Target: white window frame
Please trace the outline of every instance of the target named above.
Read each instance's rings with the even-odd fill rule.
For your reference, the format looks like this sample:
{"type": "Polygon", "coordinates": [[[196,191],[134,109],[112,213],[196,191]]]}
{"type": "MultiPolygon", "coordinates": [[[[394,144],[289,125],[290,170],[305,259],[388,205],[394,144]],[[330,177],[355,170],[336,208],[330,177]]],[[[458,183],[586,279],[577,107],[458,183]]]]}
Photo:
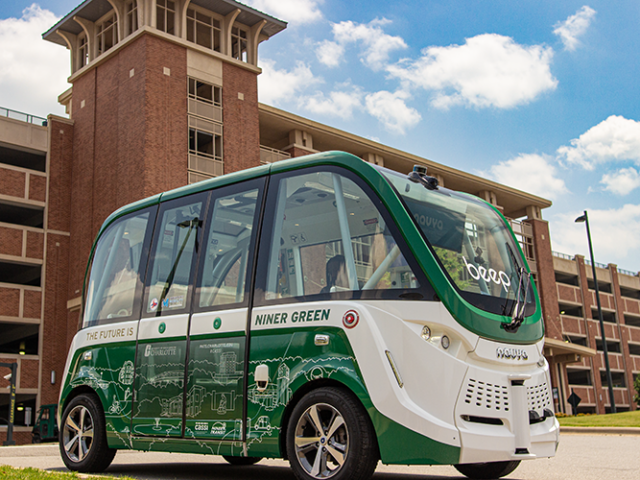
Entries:
{"type": "Polygon", "coordinates": [[[137,0],[130,0],[125,3],[125,36],[128,36],[135,32],[139,28],[138,21],[138,7],[137,0]]]}
{"type": "Polygon", "coordinates": [[[187,10],[186,15],[186,31],[185,38],[189,41],[205,48],[207,48],[217,52],[221,52],[222,38],[223,33],[222,26],[224,23],[224,18],[211,11],[197,5],[191,4],[187,10]],[[197,30],[198,25],[201,25],[208,29],[210,33],[209,38],[211,45],[210,47],[197,42],[198,39],[197,30]],[[197,18],[198,14],[212,18],[211,19],[211,24],[208,24],[202,21],[197,18]],[[189,38],[190,24],[192,27],[193,38],[189,38]],[[216,44],[216,34],[217,36],[217,47],[216,44]],[[191,11],[194,14],[191,16],[191,11]],[[217,21],[217,26],[215,25],[217,21]]]}
{"type": "Polygon", "coordinates": [[[96,46],[96,56],[100,56],[118,44],[118,20],[115,10],[112,10],[99,19],[96,23],[96,32],[95,36],[96,46]],[[111,44],[107,47],[109,36],[111,39],[111,44]]]}
{"type": "Polygon", "coordinates": [[[156,0],[155,19],[156,17],[156,28],[159,30],[171,35],[176,35],[177,10],[176,0],[156,0]],[[173,15],[173,21],[171,27],[172,27],[170,32],[168,26],[169,24],[168,20],[171,12],[173,15]],[[160,29],[158,19],[159,19],[160,11],[162,11],[162,22],[165,27],[160,29]],[[173,9],[169,8],[169,3],[173,3],[173,9]]]}
{"type": "Polygon", "coordinates": [[[230,55],[236,59],[244,62],[248,62],[248,47],[249,33],[247,29],[243,27],[236,23],[231,30],[231,42],[230,55]],[[234,48],[238,49],[234,53],[234,48]]]}

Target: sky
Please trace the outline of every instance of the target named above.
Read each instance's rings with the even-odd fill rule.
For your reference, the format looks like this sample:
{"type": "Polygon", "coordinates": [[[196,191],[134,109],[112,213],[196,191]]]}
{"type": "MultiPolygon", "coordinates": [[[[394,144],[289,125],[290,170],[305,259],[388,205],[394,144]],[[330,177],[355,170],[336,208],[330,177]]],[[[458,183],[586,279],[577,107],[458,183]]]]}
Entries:
{"type": "MultiPolygon", "coordinates": [[[[258,79],[260,101],[348,132],[547,198],[554,203],[542,215],[550,224],[552,248],[559,253],[589,255],[585,226],[573,220],[588,210],[596,262],[638,273],[640,266],[640,2],[635,1],[479,0],[404,0],[400,3],[376,0],[244,0],[246,4],[287,22],[288,28],[259,46],[259,66],[264,70],[258,79]]],[[[69,87],[70,59],[66,48],[43,41],[40,35],[79,4],[81,0],[0,1],[0,106],[36,115],[65,114],[56,97],[69,87]]]]}

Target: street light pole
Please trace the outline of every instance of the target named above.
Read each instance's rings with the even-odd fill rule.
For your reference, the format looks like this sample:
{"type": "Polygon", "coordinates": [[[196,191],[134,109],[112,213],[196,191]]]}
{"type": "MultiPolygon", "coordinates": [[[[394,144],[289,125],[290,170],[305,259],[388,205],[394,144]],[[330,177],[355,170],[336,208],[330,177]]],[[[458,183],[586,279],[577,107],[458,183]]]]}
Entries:
{"type": "Polygon", "coordinates": [[[611,410],[611,413],[616,413],[616,409],[610,368],[609,364],[608,353],[602,310],[599,292],[599,288],[596,273],[596,268],[594,258],[587,211],[585,210],[583,215],[575,219],[576,223],[586,222],[586,226],[591,262],[594,282],[601,334],[602,341],[608,387],[611,410]]]}

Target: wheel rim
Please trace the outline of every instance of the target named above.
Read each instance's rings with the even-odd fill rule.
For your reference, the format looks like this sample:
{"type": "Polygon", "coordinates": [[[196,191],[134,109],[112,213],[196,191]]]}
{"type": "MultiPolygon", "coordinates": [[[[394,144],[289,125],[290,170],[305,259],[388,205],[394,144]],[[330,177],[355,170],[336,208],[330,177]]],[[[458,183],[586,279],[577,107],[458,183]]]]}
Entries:
{"type": "Polygon", "coordinates": [[[86,407],[80,405],[73,408],[67,415],[63,429],[63,444],[66,455],[72,462],[81,462],[89,452],[92,446],[93,442],[94,423],[90,413],[86,407]]]}
{"type": "Polygon", "coordinates": [[[298,462],[311,477],[320,479],[334,476],[343,466],[347,458],[349,443],[348,429],[340,412],[332,406],[324,403],[311,405],[298,420],[295,432],[295,449],[298,462]]]}

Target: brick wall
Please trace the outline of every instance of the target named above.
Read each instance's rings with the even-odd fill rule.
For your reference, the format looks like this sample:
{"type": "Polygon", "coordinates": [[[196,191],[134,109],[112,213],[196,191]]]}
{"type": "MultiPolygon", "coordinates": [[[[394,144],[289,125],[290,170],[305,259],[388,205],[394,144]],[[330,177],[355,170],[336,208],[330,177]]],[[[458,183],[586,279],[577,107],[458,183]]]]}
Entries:
{"type": "MultiPolygon", "coordinates": [[[[41,404],[55,403],[57,400],[68,348],[73,336],[68,334],[68,324],[67,305],[69,253],[70,237],[65,235],[49,233],[47,245],[46,280],[44,288],[45,307],[42,329],[42,360],[41,404]],[[56,371],[56,382],[53,386],[50,380],[52,371],[56,371]]],[[[77,329],[77,323],[75,323],[73,334],[77,329]]]]}
{"type": "Polygon", "coordinates": [[[46,177],[42,176],[30,175],[29,194],[29,199],[44,202],[46,197],[46,177]]]}
{"type": "Polygon", "coordinates": [[[229,173],[257,166],[260,164],[259,135],[259,119],[257,89],[257,74],[234,65],[223,63],[223,84],[222,93],[223,115],[223,139],[224,173],[229,173]],[[243,96],[243,100],[239,98],[239,94],[243,96]]]}
{"type": "Polygon", "coordinates": [[[0,310],[0,315],[12,317],[19,317],[20,291],[18,288],[0,287],[0,304],[2,307],[0,310]]]}
{"type": "Polygon", "coordinates": [[[186,49],[152,36],[142,37],[146,42],[146,86],[145,97],[146,105],[145,122],[146,126],[144,152],[145,169],[144,196],[152,195],[187,184],[188,149],[186,49]]]}
{"type": "Polygon", "coordinates": [[[10,169],[4,169],[4,167],[0,173],[0,194],[23,198],[25,195],[25,184],[26,174],[23,172],[10,169]]]}
{"type": "Polygon", "coordinates": [[[75,253],[70,257],[69,300],[81,294],[82,282],[92,243],[104,220],[119,207],[154,194],[187,184],[187,160],[188,138],[186,111],[187,107],[186,49],[150,35],[144,35],[95,68],[76,80],[73,88],[74,124],[71,213],[71,239],[70,251],[75,253]]]}
{"type": "Polygon", "coordinates": [[[12,228],[0,227],[0,254],[18,256],[22,256],[22,238],[23,234],[22,230],[12,228]]]}
{"type": "Polygon", "coordinates": [[[309,155],[313,153],[304,149],[296,147],[292,147],[289,149],[285,151],[291,155],[291,157],[299,157],[309,155]]]}
{"type": "Polygon", "coordinates": [[[548,224],[546,221],[531,219],[525,221],[532,226],[534,241],[537,270],[537,286],[541,302],[545,325],[545,336],[559,340],[562,339],[562,327],[561,325],[555,276],[548,224]]]}

